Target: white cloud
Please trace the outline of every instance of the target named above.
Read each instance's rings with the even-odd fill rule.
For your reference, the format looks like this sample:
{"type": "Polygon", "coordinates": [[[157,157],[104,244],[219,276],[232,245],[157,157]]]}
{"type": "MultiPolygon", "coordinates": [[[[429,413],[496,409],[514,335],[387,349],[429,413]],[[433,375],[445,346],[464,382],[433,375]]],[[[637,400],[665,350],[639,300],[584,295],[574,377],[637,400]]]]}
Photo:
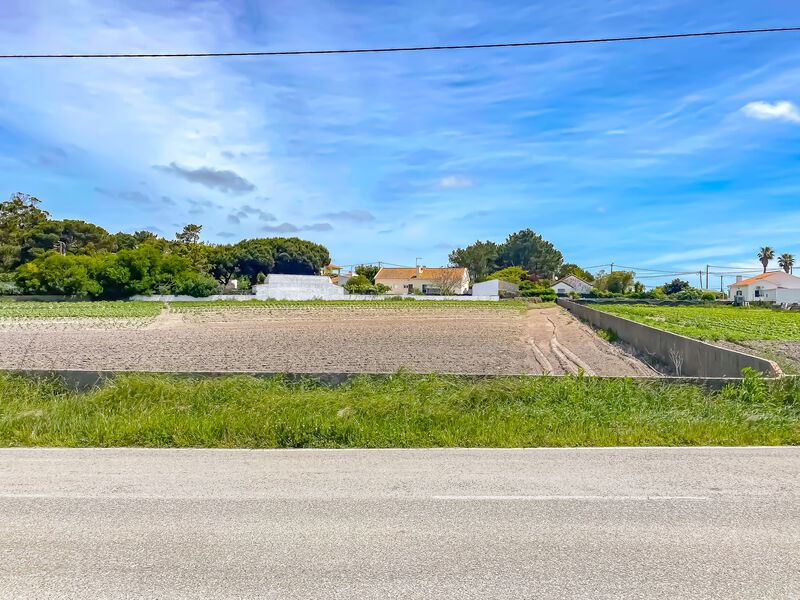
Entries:
{"type": "Polygon", "coordinates": [[[473,180],[467,177],[458,175],[453,175],[442,178],[439,182],[439,187],[452,189],[467,188],[472,187],[474,184],[473,180]]]}
{"type": "Polygon", "coordinates": [[[796,123],[800,123],[800,111],[794,103],[787,101],[780,101],[772,103],[761,101],[755,101],[747,104],[741,109],[747,116],[762,120],[768,120],[775,119],[788,121],[796,123]]]}

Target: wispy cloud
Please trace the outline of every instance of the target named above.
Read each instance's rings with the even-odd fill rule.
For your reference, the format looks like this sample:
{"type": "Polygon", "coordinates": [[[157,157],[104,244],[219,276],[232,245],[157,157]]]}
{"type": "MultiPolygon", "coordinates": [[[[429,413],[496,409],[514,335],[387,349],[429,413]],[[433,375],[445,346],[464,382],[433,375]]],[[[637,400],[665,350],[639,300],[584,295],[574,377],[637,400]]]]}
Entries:
{"type": "Polygon", "coordinates": [[[182,167],[172,161],[168,166],[158,165],[153,167],[162,172],[178,177],[187,181],[200,184],[211,189],[215,189],[225,193],[238,194],[248,193],[255,190],[256,186],[243,177],[230,170],[218,170],[211,167],[202,167],[195,169],[182,167]]]}
{"type": "Polygon", "coordinates": [[[473,186],[474,182],[471,178],[461,175],[451,175],[442,178],[437,185],[441,188],[448,189],[456,189],[469,188],[473,186]]]}
{"type": "Polygon", "coordinates": [[[794,103],[787,101],[780,101],[772,103],[761,101],[755,101],[747,104],[741,109],[743,113],[750,117],[761,120],[781,120],[796,123],[800,123],[800,111],[794,103]]]}
{"type": "Polygon", "coordinates": [[[294,233],[304,231],[324,232],[333,230],[333,226],[328,223],[316,223],[308,225],[300,226],[291,223],[285,222],[278,225],[268,225],[262,228],[262,231],[278,233],[294,233]]]}
{"type": "Polygon", "coordinates": [[[328,219],[358,222],[365,222],[374,221],[375,217],[369,211],[363,210],[351,210],[347,211],[343,211],[326,213],[321,216],[328,219]]]}

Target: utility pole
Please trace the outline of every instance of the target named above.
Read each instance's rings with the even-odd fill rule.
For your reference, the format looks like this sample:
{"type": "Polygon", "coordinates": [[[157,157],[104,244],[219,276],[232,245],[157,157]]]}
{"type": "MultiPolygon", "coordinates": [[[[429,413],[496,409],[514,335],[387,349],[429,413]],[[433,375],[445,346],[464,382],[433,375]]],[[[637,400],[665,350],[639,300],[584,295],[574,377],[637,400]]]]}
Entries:
{"type": "Polygon", "coordinates": [[[709,266],[707,263],[706,268],[706,284],[705,288],[708,289],[709,289],[709,266]]]}
{"type": "Polygon", "coordinates": [[[419,261],[422,260],[423,257],[417,257],[415,258],[416,262],[416,266],[418,269],[419,265],[419,261]]]}
{"type": "Polygon", "coordinates": [[[720,275],[720,290],[724,295],[723,281],[723,277],[724,276],[720,275]]]}
{"type": "Polygon", "coordinates": [[[703,286],[703,277],[702,270],[698,272],[700,283],[700,287],[702,290],[703,286]]]}
{"type": "Polygon", "coordinates": [[[610,264],[610,272],[613,273],[614,271],[614,264],[613,260],[610,264]]]}
{"type": "Polygon", "coordinates": [[[61,240],[59,240],[54,243],[54,247],[61,256],[65,256],[66,252],[66,243],[61,240]]]}

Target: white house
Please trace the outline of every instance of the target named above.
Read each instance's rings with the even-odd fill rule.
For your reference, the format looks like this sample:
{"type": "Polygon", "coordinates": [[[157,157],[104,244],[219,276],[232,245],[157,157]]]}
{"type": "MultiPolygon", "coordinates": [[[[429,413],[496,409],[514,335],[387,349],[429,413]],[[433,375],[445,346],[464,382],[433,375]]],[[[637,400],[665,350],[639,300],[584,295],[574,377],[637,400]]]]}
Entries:
{"type": "Polygon", "coordinates": [[[389,294],[411,294],[418,290],[424,293],[428,292],[429,288],[460,295],[465,293],[469,288],[469,275],[467,269],[459,267],[437,268],[429,268],[421,266],[415,268],[381,268],[375,277],[375,283],[380,283],[390,288],[389,294]]]}
{"type": "Polygon", "coordinates": [[[550,287],[557,295],[565,295],[574,292],[580,294],[586,294],[594,287],[589,283],[581,279],[574,275],[569,275],[557,281],[550,287]]]}
{"type": "Polygon", "coordinates": [[[728,286],[730,298],[743,297],[745,301],[765,301],[779,304],[790,303],[800,303],[800,277],[788,274],[783,271],[772,271],[755,276],[745,280],[741,280],[741,276],[737,277],[737,282],[728,286]]]}

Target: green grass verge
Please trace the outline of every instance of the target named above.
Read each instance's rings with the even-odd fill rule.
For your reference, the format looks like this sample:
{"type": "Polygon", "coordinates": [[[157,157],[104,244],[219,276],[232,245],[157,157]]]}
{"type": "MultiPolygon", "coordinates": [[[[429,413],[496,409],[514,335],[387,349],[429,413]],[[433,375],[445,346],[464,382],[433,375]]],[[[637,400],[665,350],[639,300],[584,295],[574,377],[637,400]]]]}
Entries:
{"type": "Polygon", "coordinates": [[[36,319],[59,318],[119,318],[156,316],[163,310],[163,304],[159,302],[135,301],[128,302],[122,301],[61,302],[13,301],[0,301],[0,319],[36,319]]]}
{"type": "Polygon", "coordinates": [[[767,309],[726,306],[666,306],[607,304],[596,304],[593,308],[664,330],[694,338],[706,340],[725,340],[733,342],[739,342],[747,340],[800,340],[800,313],[767,309]]]}
{"type": "Polygon", "coordinates": [[[89,392],[69,391],[56,381],[0,373],[0,446],[296,448],[595,446],[800,444],[800,380],[767,381],[750,376],[745,382],[716,393],[693,385],[570,377],[512,377],[489,379],[399,373],[387,378],[364,376],[334,389],[309,381],[290,383],[285,380],[241,376],[202,378],[141,374],[120,376],[89,392]]]}

